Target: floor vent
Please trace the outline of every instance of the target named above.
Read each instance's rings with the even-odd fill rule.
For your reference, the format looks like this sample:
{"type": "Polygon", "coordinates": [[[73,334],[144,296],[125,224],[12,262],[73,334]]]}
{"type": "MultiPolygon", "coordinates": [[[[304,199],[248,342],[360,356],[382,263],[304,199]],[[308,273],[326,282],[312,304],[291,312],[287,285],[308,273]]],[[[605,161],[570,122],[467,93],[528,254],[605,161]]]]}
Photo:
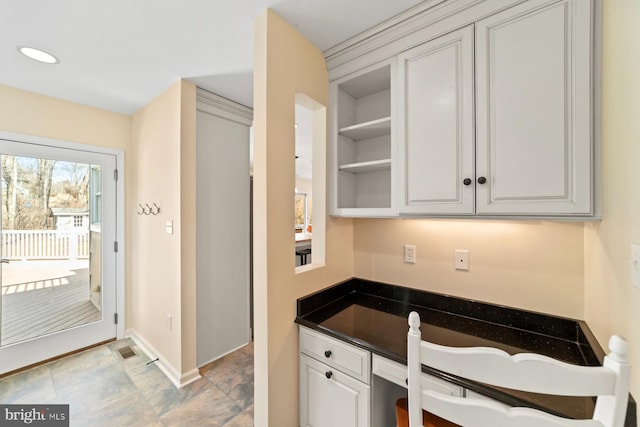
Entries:
{"type": "Polygon", "coordinates": [[[132,357],[136,355],[135,351],[129,346],[127,346],[117,349],[117,352],[123,360],[132,357]]]}

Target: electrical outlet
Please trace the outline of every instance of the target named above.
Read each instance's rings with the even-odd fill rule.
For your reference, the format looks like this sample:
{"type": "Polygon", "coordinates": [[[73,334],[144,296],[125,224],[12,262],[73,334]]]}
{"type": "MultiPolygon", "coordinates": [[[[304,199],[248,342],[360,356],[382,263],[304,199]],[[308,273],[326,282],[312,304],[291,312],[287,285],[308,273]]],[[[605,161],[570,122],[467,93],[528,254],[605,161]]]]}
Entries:
{"type": "Polygon", "coordinates": [[[454,265],[456,270],[460,270],[469,271],[469,250],[454,250],[454,265]]]}
{"type": "Polygon", "coordinates": [[[415,263],[416,261],[416,249],[415,245],[404,244],[404,262],[407,263],[415,263]]]}

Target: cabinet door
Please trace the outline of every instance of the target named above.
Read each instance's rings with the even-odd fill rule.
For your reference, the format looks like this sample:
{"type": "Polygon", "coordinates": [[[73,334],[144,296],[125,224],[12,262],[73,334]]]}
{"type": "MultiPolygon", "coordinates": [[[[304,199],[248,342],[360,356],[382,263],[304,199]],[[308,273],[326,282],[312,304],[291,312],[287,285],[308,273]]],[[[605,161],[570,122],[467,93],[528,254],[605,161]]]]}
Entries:
{"type": "Polygon", "coordinates": [[[399,131],[400,147],[400,194],[399,209],[401,213],[474,214],[474,141],[473,118],[473,26],[469,26],[426,43],[399,55],[400,94],[399,113],[401,126],[399,131]]]}
{"type": "Polygon", "coordinates": [[[477,212],[483,214],[588,215],[592,213],[593,176],[592,109],[592,3],[588,0],[531,0],[476,23],[477,147],[477,212]]]}
{"type": "Polygon", "coordinates": [[[301,354],[300,359],[300,427],[369,427],[369,386],[333,368],[301,354]]]}

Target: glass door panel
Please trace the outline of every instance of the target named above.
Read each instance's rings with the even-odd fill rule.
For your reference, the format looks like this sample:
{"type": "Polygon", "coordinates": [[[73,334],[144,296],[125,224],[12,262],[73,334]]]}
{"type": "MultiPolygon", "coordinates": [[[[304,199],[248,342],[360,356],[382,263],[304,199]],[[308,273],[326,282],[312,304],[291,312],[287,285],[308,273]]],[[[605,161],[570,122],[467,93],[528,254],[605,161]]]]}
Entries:
{"type": "Polygon", "coordinates": [[[1,235],[2,277],[2,298],[0,346],[5,346],[100,320],[102,316],[101,292],[99,280],[89,280],[96,275],[90,273],[90,263],[95,268],[101,265],[100,252],[92,257],[91,248],[100,247],[99,225],[90,222],[92,180],[95,176],[92,171],[100,171],[100,166],[74,162],[8,155],[1,155],[2,173],[2,231],[1,235]]]}
{"type": "Polygon", "coordinates": [[[0,140],[1,206],[0,267],[0,373],[115,337],[116,333],[114,318],[116,297],[115,274],[115,254],[104,234],[115,237],[115,181],[104,180],[103,174],[115,167],[115,157],[111,155],[0,140]],[[105,202],[109,202],[110,208],[105,210],[105,202]]]}

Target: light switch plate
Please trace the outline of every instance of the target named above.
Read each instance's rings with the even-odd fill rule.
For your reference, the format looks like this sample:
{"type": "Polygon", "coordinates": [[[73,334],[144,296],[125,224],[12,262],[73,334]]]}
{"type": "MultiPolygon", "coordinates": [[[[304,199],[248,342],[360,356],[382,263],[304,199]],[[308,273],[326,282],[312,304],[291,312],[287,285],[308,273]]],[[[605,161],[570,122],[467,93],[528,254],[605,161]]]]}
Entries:
{"type": "Polygon", "coordinates": [[[633,286],[640,289],[640,244],[632,243],[631,246],[631,258],[630,262],[631,266],[631,278],[633,286]]]}
{"type": "Polygon", "coordinates": [[[460,270],[469,271],[469,250],[454,250],[454,265],[456,270],[460,270]]]}

